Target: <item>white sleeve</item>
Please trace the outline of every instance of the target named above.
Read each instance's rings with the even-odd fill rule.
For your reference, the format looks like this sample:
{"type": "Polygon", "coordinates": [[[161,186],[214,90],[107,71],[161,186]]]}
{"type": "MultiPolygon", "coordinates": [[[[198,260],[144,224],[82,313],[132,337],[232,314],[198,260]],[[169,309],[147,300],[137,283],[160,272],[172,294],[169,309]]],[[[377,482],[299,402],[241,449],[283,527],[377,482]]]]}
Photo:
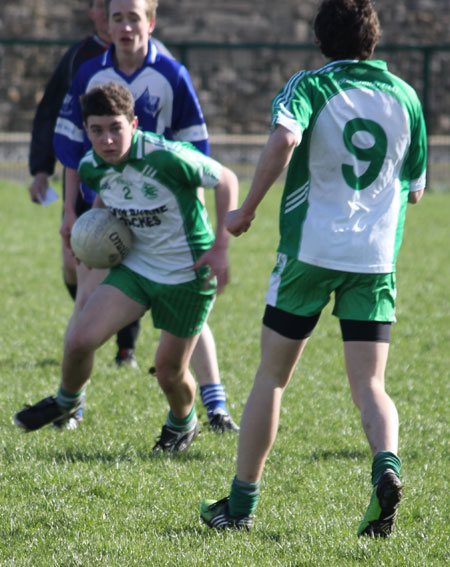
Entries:
{"type": "Polygon", "coordinates": [[[297,142],[297,146],[301,143],[302,137],[302,131],[300,125],[292,113],[288,111],[284,105],[280,105],[276,114],[273,118],[272,125],[280,124],[288,130],[293,133],[296,138],[297,142]]]}

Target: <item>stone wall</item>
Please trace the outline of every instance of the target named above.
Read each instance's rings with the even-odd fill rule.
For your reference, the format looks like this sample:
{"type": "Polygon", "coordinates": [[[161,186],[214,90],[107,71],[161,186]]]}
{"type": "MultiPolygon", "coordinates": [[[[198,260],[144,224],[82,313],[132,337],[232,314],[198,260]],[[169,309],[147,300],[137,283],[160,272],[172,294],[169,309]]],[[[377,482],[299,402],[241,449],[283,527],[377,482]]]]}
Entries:
{"type": "MultiPolygon", "coordinates": [[[[262,49],[225,49],[193,50],[187,53],[187,61],[211,131],[242,133],[256,133],[265,131],[269,116],[270,100],[291,74],[301,68],[314,68],[325,62],[316,50],[303,51],[262,49]]],[[[237,43],[248,42],[292,43],[313,43],[311,24],[318,0],[288,0],[277,2],[270,0],[160,0],[155,36],[169,44],[192,41],[237,43]]],[[[47,80],[66,46],[0,45],[0,131],[29,131],[36,104],[40,99],[47,80]]],[[[68,0],[58,3],[47,0],[2,0],[0,7],[0,38],[73,40],[84,35],[91,29],[86,13],[87,0],[68,0]]],[[[409,45],[450,44],[450,13],[447,0],[379,0],[376,4],[383,30],[382,46],[388,44],[409,45]]],[[[448,110],[450,106],[449,51],[433,55],[431,70],[429,98],[431,113],[430,123],[433,133],[450,133],[448,110]]],[[[380,52],[380,56],[387,59],[392,69],[414,85],[419,93],[423,94],[423,60],[421,52],[399,52],[395,54],[380,52]]],[[[174,46],[174,56],[182,57],[182,53],[174,46]]]]}

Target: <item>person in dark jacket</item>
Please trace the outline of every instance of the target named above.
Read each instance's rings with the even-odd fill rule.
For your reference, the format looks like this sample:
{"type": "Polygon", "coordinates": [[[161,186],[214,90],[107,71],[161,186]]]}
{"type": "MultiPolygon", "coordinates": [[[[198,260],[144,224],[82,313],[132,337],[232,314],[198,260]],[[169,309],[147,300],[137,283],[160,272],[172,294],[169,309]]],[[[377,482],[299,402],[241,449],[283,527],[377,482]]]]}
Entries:
{"type": "Polygon", "coordinates": [[[65,95],[75,74],[82,63],[104,52],[110,44],[110,38],[106,16],[104,0],[89,0],[88,14],[94,25],[94,32],[71,46],[64,54],[47,84],[42,98],[37,108],[33,123],[29,156],[29,170],[33,180],[29,188],[30,196],[33,202],[39,203],[39,199],[44,197],[49,178],[54,172],[56,159],[53,149],[53,138],[56,121],[65,95]]]}

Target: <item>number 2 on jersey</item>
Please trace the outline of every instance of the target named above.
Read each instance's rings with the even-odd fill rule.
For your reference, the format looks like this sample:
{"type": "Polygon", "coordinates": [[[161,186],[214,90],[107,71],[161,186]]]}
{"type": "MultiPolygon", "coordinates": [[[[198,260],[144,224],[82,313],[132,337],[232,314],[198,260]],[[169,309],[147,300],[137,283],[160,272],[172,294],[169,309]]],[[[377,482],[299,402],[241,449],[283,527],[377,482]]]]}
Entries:
{"type": "Polygon", "coordinates": [[[382,168],[386,156],[388,143],[386,134],[383,128],[376,122],[369,119],[356,118],[347,122],[344,128],[343,136],[344,143],[348,151],[360,161],[369,163],[368,167],[362,175],[356,176],[353,165],[342,164],[342,174],[347,184],[354,190],[362,190],[366,188],[376,179],[382,168]],[[374,139],[373,145],[369,147],[365,147],[357,146],[353,141],[354,135],[359,132],[368,132],[374,139]]]}
{"type": "Polygon", "coordinates": [[[129,187],[128,186],[124,186],[126,187],[123,187],[124,199],[128,200],[132,200],[131,191],[129,187]]]}

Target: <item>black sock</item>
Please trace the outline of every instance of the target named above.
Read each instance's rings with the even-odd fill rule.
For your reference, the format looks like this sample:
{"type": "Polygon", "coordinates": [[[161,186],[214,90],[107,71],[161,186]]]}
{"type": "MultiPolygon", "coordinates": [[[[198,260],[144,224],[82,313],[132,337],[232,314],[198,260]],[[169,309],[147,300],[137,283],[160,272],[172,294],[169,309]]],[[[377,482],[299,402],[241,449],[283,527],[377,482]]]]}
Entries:
{"type": "Polygon", "coordinates": [[[117,334],[117,345],[119,350],[124,349],[134,349],[136,343],[140,328],[140,321],[139,319],[134,322],[120,330],[117,334]]]}

